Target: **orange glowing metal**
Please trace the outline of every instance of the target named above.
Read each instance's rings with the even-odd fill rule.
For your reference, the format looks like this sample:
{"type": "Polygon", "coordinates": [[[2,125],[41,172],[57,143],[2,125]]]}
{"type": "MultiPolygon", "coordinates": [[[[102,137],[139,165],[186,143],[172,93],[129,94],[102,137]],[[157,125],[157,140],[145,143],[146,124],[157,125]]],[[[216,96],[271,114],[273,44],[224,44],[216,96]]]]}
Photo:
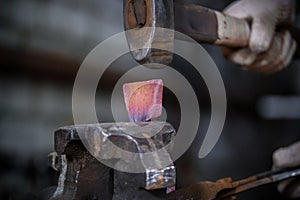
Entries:
{"type": "Polygon", "coordinates": [[[158,79],[153,79],[155,80],[143,81],[139,82],[127,83],[123,85],[123,90],[126,107],[128,113],[131,121],[135,122],[142,121],[148,121],[152,119],[160,116],[162,111],[162,98],[163,84],[162,80],[158,79]]]}

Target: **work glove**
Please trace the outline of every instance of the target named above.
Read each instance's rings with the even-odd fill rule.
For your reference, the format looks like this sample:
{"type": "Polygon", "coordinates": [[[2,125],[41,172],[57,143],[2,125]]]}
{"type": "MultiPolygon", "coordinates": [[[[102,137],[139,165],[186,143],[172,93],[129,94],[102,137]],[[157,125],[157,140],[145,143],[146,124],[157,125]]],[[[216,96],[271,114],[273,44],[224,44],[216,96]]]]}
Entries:
{"type": "MultiPolygon", "coordinates": [[[[287,147],[276,150],[273,154],[273,169],[281,169],[300,166],[300,141],[298,142],[293,144],[287,147]]],[[[283,194],[291,198],[300,198],[300,177],[295,179],[287,180],[283,181],[278,184],[278,190],[283,194]]]]}
{"type": "Polygon", "coordinates": [[[289,31],[274,32],[277,25],[283,23],[287,24],[292,22],[295,17],[295,11],[294,7],[295,3],[293,0],[239,0],[229,5],[223,12],[226,14],[234,17],[246,19],[251,25],[251,30],[248,48],[234,49],[223,47],[222,50],[224,57],[241,66],[246,69],[262,73],[272,73],[281,70],[289,64],[296,49],[296,44],[289,31]]]}

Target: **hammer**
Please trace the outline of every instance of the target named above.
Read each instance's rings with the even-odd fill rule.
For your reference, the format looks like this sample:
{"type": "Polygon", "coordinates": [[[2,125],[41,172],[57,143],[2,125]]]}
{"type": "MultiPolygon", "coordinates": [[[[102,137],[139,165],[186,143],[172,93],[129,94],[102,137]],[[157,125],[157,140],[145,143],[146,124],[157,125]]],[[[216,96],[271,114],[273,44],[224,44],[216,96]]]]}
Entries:
{"type": "MultiPolygon", "coordinates": [[[[127,41],[132,55],[135,60],[142,64],[153,63],[158,63],[168,65],[172,60],[173,56],[172,52],[175,32],[169,31],[161,31],[161,28],[176,30],[189,36],[198,42],[206,43],[230,47],[247,47],[250,36],[250,27],[248,21],[241,19],[229,16],[220,12],[196,5],[175,3],[171,0],[124,0],[124,22],[125,30],[132,30],[126,32],[127,41]],[[168,51],[157,48],[162,47],[168,51]]],[[[298,31],[290,31],[298,43],[299,42],[298,31]]]]}

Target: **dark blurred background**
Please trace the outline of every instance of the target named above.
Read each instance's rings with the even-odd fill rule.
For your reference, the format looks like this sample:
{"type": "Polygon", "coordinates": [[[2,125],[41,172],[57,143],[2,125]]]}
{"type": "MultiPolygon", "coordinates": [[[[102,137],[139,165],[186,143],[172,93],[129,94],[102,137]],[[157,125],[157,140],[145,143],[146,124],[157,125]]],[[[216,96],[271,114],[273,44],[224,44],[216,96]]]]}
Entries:
{"type": "MultiPolygon", "coordinates": [[[[0,199],[13,199],[32,198],[45,188],[57,183],[58,173],[48,167],[47,155],[54,150],[53,132],[61,126],[73,124],[72,112],[71,108],[73,83],[81,63],[87,54],[98,44],[112,35],[123,31],[123,23],[122,0],[113,0],[105,1],[87,0],[83,1],[77,0],[0,0],[0,158],[0,199]]],[[[204,159],[198,159],[198,151],[202,142],[203,134],[207,128],[210,116],[210,101],[206,86],[203,80],[190,77],[188,69],[184,71],[186,63],[179,58],[175,58],[172,67],[179,69],[189,77],[199,98],[201,110],[201,119],[199,131],[196,140],[186,153],[176,162],[178,175],[178,187],[205,180],[215,180],[230,176],[234,179],[243,178],[270,169],[272,165],[271,155],[273,151],[280,147],[285,146],[300,139],[300,72],[299,61],[295,60],[291,63],[290,67],[277,74],[266,76],[244,71],[237,66],[225,60],[221,55],[219,47],[204,45],[219,68],[225,84],[228,101],[228,111],[225,126],[220,139],[211,153],[204,159]]],[[[128,69],[136,64],[128,54],[112,64],[115,65],[102,81],[109,94],[115,82],[125,72],[116,70],[122,65],[128,69]]],[[[276,191],[276,185],[271,185],[242,194],[239,199],[285,199],[276,191]]],[[[196,3],[214,9],[221,10],[232,1],[204,1],[184,1],[180,2],[196,3]]],[[[96,102],[100,110],[107,110],[108,95],[97,95],[96,102]]],[[[112,120],[111,112],[100,112],[102,122],[108,122],[112,120]]]]}

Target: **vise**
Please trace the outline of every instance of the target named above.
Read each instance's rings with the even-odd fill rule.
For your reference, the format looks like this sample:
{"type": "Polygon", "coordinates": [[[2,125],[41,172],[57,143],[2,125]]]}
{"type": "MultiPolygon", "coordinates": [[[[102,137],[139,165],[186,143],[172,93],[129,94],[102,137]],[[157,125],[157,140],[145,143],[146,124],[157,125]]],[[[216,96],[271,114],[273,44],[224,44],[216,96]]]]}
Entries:
{"type": "Polygon", "coordinates": [[[176,133],[174,129],[169,123],[165,122],[154,121],[152,122],[141,122],[135,123],[131,122],[68,126],[58,129],[55,133],[55,152],[51,158],[52,167],[60,172],[57,189],[46,199],[53,200],[61,199],[80,200],[107,200],[111,199],[115,200],[154,199],[167,199],[166,188],[171,189],[175,186],[176,174],[174,165],[166,148],[163,156],[156,156],[156,151],[163,149],[166,145],[171,143],[176,133]],[[136,165],[141,165],[144,169],[145,173],[128,173],[126,167],[131,166],[132,162],[136,165]],[[121,148],[127,152],[131,152],[137,155],[132,158],[126,158],[128,154],[112,149],[110,145],[112,142],[117,148],[121,148]],[[153,157],[145,156],[149,152],[155,153],[153,157]],[[100,156],[102,161],[107,161],[108,165],[98,161],[100,156]],[[114,168],[120,169],[121,165],[125,171],[119,171],[114,168]],[[163,165],[167,160],[170,164],[166,166],[163,165]],[[142,134],[145,137],[135,137],[142,134]],[[89,145],[87,150],[86,146],[87,142],[89,145]]]}

